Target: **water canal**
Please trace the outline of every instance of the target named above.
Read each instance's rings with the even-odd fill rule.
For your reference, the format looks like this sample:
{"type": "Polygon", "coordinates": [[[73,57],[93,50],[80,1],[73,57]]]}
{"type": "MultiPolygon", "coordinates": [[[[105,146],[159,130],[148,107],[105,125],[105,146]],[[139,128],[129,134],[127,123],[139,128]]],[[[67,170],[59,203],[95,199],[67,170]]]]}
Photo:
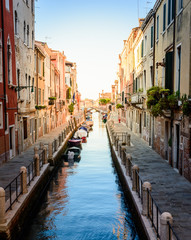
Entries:
{"type": "Polygon", "coordinates": [[[64,240],[106,240],[119,239],[138,240],[139,238],[130,211],[129,207],[125,201],[122,189],[119,183],[118,177],[112,162],[111,154],[105,126],[102,122],[98,113],[94,113],[93,116],[94,125],[93,130],[88,136],[87,143],[83,144],[83,149],[81,153],[81,161],[70,167],[61,166],[51,182],[45,197],[42,202],[38,212],[31,222],[30,227],[23,239],[28,240],[43,240],[47,239],[64,240]]]}

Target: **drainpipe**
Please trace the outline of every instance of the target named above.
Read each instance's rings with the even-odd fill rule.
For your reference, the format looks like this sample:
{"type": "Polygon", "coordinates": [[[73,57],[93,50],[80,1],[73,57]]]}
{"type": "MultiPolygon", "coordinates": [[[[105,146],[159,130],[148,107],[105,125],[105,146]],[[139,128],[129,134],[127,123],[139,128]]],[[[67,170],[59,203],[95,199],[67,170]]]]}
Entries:
{"type": "MultiPolygon", "coordinates": [[[[174,72],[175,68],[175,59],[176,45],[175,47],[176,43],[176,38],[175,40],[176,36],[176,2],[178,1],[174,0],[174,10],[173,14],[174,18],[173,33],[173,56],[172,71],[173,75],[172,73],[172,89],[174,92],[174,84],[175,76],[174,72]]],[[[174,116],[174,112],[172,112],[171,115],[171,122],[170,135],[172,140],[171,153],[171,165],[173,168],[173,139],[174,141],[173,132],[173,124],[174,116]]]]}
{"type": "Polygon", "coordinates": [[[1,1],[1,14],[2,20],[1,18],[2,22],[2,37],[3,53],[3,61],[4,65],[3,72],[3,84],[4,98],[3,96],[4,100],[4,118],[5,124],[4,139],[5,155],[5,160],[7,160],[6,147],[6,137],[5,132],[7,129],[7,114],[6,97],[6,83],[5,66],[5,54],[6,56],[5,49],[5,44],[4,27],[4,14],[3,10],[4,6],[3,5],[3,1],[1,1]]]}
{"type": "MultiPolygon", "coordinates": [[[[155,81],[155,50],[156,34],[155,32],[156,28],[156,13],[154,10],[153,15],[154,22],[153,29],[153,68],[152,79],[152,83],[154,87],[155,81]]],[[[152,131],[153,129],[152,134],[152,146],[153,150],[155,148],[154,145],[154,115],[152,118],[152,131]]]]}

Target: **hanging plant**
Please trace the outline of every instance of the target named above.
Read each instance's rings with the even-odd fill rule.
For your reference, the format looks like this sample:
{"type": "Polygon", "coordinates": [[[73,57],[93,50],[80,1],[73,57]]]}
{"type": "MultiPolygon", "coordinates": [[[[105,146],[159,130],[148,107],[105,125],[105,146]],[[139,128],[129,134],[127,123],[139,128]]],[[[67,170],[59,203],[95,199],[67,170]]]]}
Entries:
{"type": "Polygon", "coordinates": [[[58,98],[54,97],[49,97],[49,100],[56,100],[58,98]]]}
{"type": "Polygon", "coordinates": [[[177,109],[178,107],[178,93],[174,93],[168,96],[169,105],[170,109],[177,109]]]}
{"type": "Polygon", "coordinates": [[[121,104],[117,104],[116,107],[118,109],[123,108],[125,107],[121,104]]]}

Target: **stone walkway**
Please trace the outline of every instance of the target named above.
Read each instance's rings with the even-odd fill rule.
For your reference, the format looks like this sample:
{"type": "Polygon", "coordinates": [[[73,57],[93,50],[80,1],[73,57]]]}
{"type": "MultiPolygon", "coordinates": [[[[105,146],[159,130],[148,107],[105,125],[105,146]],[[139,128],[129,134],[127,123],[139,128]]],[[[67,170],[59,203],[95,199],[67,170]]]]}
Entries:
{"type": "Polygon", "coordinates": [[[191,240],[191,183],[178,173],[158,154],[152,149],[148,145],[145,141],[134,134],[125,126],[121,123],[118,123],[116,117],[112,117],[115,122],[115,129],[118,130],[118,129],[126,131],[131,135],[131,140],[132,146],[127,147],[127,152],[132,155],[133,163],[139,166],[139,170],[140,176],[143,181],[149,181],[152,186],[152,195],[159,207],[162,212],[168,212],[172,214],[173,218],[173,227],[178,236],[182,240],[191,240]]]}
{"type": "Polygon", "coordinates": [[[6,188],[5,187],[19,174],[20,170],[20,167],[25,166],[25,167],[28,166],[33,159],[34,153],[34,147],[37,146],[39,147],[40,142],[43,142],[43,144],[48,145],[49,142],[53,142],[54,138],[59,136],[59,135],[64,128],[66,127],[67,123],[64,124],[54,129],[49,133],[39,138],[38,139],[36,142],[25,151],[24,152],[5,163],[1,166],[0,167],[0,187],[6,188]]]}

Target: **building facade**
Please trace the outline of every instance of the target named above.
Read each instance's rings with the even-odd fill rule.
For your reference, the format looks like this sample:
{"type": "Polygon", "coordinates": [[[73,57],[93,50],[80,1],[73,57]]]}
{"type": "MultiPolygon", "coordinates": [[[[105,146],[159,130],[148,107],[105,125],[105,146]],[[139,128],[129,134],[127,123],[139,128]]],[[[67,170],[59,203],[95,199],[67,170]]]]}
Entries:
{"type": "Polygon", "coordinates": [[[13,3],[14,23],[15,41],[16,66],[17,86],[18,110],[18,133],[19,153],[20,153],[29,147],[33,143],[35,139],[33,133],[35,130],[35,102],[34,83],[35,79],[34,70],[34,43],[35,35],[34,26],[35,8],[33,0],[28,1],[18,0],[14,0],[13,3]]]}
{"type": "Polygon", "coordinates": [[[127,41],[124,41],[124,48],[121,55],[119,72],[121,88],[121,102],[125,107],[123,116],[128,127],[151,145],[162,157],[168,161],[170,165],[189,180],[191,180],[191,164],[190,160],[191,156],[190,105],[191,61],[190,48],[191,44],[190,35],[191,35],[190,22],[191,16],[190,11],[191,2],[188,0],[167,0],[157,0],[154,6],[147,15],[132,42],[133,50],[133,55],[128,50],[130,35],[127,41]],[[146,91],[156,91],[157,88],[161,91],[160,96],[163,101],[163,106],[161,99],[156,105],[148,106],[149,96],[146,91]],[[124,79],[128,82],[133,75],[133,92],[125,91],[124,79]],[[128,64],[133,61],[133,71],[128,71],[128,64]],[[155,106],[160,110],[160,114],[153,114],[155,106]],[[164,101],[168,100],[167,104],[164,108],[164,101]],[[127,95],[129,101],[124,100],[127,95]],[[171,104],[173,99],[174,105],[171,104]]]}
{"type": "Polygon", "coordinates": [[[15,91],[16,87],[16,74],[15,51],[14,31],[13,12],[13,0],[2,0],[0,4],[1,8],[0,13],[0,144],[0,165],[16,155],[18,148],[17,136],[18,132],[17,123],[17,115],[18,111],[17,106],[17,95],[15,91]]]}

